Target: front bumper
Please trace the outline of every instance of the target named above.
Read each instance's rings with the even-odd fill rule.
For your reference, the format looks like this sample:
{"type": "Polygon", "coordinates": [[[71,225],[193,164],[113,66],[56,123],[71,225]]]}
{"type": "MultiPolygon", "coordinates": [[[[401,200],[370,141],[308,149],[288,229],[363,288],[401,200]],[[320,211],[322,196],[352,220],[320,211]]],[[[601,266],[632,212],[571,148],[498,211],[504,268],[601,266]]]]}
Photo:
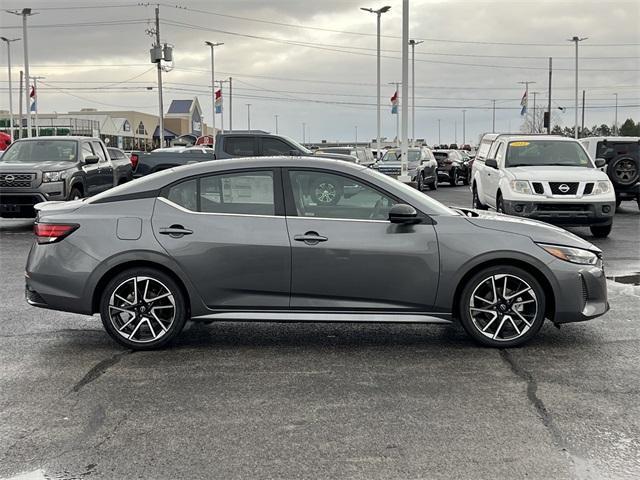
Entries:
{"type": "Polygon", "coordinates": [[[59,201],[66,200],[66,191],[64,182],[51,182],[42,184],[36,189],[28,189],[0,188],[0,217],[11,218],[32,218],[36,216],[33,206],[38,203],[48,201],[59,201]]]}
{"type": "Polygon", "coordinates": [[[505,199],[503,202],[505,213],[516,216],[535,219],[549,223],[567,226],[578,226],[607,225],[612,222],[615,211],[615,202],[581,202],[577,201],[545,202],[510,200],[505,199]]]}
{"type": "MultiPolygon", "coordinates": [[[[557,324],[586,321],[600,316],[606,313],[610,308],[608,303],[606,279],[602,265],[592,266],[573,265],[563,261],[562,270],[554,269],[561,290],[556,291],[555,312],[553,322],[557,324]]],[[[558,260],[555,265],[559,267],[562,261],[558,260]]]]}

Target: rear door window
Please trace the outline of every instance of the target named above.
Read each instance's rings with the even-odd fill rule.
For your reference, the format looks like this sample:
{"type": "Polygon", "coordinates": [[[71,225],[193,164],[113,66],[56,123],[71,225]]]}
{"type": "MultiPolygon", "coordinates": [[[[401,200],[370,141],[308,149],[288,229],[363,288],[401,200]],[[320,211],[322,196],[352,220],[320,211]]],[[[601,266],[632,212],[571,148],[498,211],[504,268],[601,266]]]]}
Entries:
{"type": "Polygon", "coordinates": [[[256,156],[257,154],[255,146],[255,137],[248,137],[238,136],[236,137],[229,137],[224,140],[224,152],[230,155],[241,157],[244,156],[256,156]]]}
{"type": "Polygon", "coordinates": [[[222,213],[260,215],[275,215],[273,171],[257,171],[228,174],[214,175],[200,179],[200,211],[207,213],[222,213]]]}

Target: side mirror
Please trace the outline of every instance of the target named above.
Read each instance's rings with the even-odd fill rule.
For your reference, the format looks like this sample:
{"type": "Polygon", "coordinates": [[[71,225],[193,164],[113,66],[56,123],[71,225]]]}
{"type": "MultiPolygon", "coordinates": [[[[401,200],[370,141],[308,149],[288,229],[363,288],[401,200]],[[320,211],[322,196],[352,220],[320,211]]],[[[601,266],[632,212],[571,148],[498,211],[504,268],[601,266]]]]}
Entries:
{"type": "Polygon", "coordinates": [[[91,164],[95,164],[99,162],[100,158],[96,155],[90,155],[86,157],[85,156],[84,163],[88,165],[91,164]]]}
{"type": "Polygon", "coordinates": [[[602,158],[596,158],[595,160],[595,164],[596,168],[600,168],[605,166],[606,164],[606,160],[602,158]]]}
{"type": "Polygon", "coordinates": [[[492,168],[497,169],[498,169],[498,165],[496,160],[491,158],[485,160],[485,165],[492,168]]]}
{"type": "Polygon", "coordinates": [[[419,222],[418,214],[415,208],[410,205],[406,204],[395,204],[390,209],[388,218],[391,223],[398,224],[414,224],[419,222]]]}

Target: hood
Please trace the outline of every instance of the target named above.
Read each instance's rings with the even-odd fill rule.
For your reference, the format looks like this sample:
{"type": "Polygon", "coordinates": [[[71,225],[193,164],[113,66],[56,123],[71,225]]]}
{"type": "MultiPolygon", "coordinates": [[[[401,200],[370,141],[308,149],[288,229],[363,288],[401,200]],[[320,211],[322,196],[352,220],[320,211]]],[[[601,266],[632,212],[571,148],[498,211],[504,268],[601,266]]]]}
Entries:
{"type": "Polygon", "coordinates": [[[491,212],[463,208],[462,211],[467,215],[471,214],[473,216],[467,216],[467,220],[478,227],[528,236],[535,242],[567,246],[589,250],[595,252],[602,253],[599,248],[587,241],[573,234],[562,228],[535,220],[512,216],[491,212]]]}
{"type": "Polygon", "coordinates": [[[0,161],[0,171],[5,172],[29,172],[54,171],[67,170],[76,166],[76,162],[66,161],[45,161],[32,163],[20,162],[4,162],[0,161]]]}
{"type": "Polygon", "coordinates": [[[513,167],[507,168],[504,170],[516,180],[542,181],[561,182],[591,181],[606,180],[608,179],[607,175],[598,169],[594,168],[586,167],[546,166],[534,166],[526,167],[513,167]]]}

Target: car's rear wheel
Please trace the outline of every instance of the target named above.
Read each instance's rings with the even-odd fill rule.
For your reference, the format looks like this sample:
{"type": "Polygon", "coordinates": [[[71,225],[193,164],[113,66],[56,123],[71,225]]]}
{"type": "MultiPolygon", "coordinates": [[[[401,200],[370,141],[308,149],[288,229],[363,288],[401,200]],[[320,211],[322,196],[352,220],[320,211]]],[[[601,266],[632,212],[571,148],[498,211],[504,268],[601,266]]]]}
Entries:
{"type": "Polygon", "coordinates": [[[418,191],[422,191],[424,187],[424,180],[422,172],[417,175],[417,183],[416,187],[418,191]]]}
{"type": "Polygon", "coordinates": [[[185,297],[176,282],[168,275],[158,270],[147,268],[125,270],[110,280],[101,295],[100,311],[103,324],[106,330],[115,341],[129,348],[137,350],[149,350],[164,346],[176,337],[182,330],[187,319],[187,311],[185,297]]]}
{"type": "Polygon", "coordinates": [[[483,204],[482,203],[479,199],[479,198],[476,185],[474,184],[472,191],[472,208],[479,210],[487,210],[487,206],[483,204]]]}
{"type": "Polygon", "coordinates": [[[450,182],[451,186],[456,186],[458,182],[458,173],[456,169],[454,168],[452,168],[450,174],[450,182]]]}
{"type": "Polygon", "coordinates": [[[69,200],[77,200],[82,198],[82,193],[77,187],[73,187],[70,192],[69,195],[69,200]]]}
{"type": "Polygon", "coordinates": [[[470,183],[470,172],[468,169],[463,178],[463,185],[468,186],[470,183]]]}
{"type": "Polygon", "coordinates": [[[436,174],[435,172],[433,181],[429,184],[430,189],[433,190],[437,190],[438,188],[438,179],[437,172],[436,174]]]}
{"type": "Polygon", "coordinates": [[[535,277],[520,268],[506,265],[485,268],[474,275],[465,285],[461,297],[459,316],[463,327],[474,340],[486,346],[506,348],[522,345],[534,337],[543,324],[546,300],[543,288],[535,277]]]}
{"type": "Polygon", "coordinates": [[[590,230],[593,236],[597,238],[603,238],[607,237],[610,233],[612,229],[612,224],[608,224],[610,225],[606,225],[598,226],[600,225],[592,226],[591,225],[590,230]]]}

